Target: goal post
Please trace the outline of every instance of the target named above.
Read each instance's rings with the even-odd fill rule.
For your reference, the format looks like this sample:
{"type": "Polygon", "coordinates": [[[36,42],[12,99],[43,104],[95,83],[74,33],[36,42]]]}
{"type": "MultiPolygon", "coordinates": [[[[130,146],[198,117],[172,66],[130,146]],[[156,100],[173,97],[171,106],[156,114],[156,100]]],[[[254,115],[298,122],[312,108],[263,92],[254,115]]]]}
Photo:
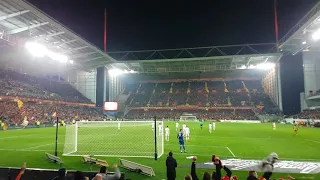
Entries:
{"type": "Polygon", "coordinates": [[[184,115],[180,116],[180,121],[197,121],[197,117],[192,115],[184,115]]]}
{"type": "Polygon", "coordinates": [[[164,154],[163,121],[157,121],[157,134],[152,128],[155,121],[89,121],[87,122],[78,122],[74,125],[70,125],[66,127],[65,140],[63,154],[65,156],[102,156],[125,157],[139,157],[154,158],[155,151],[157,154],[157,158],[164,154]],[[160,124],[162,124],[162,133],[158,130],[160,124]],[[157,149],[155,149],[155,140],[156,144],[157,149]]]}

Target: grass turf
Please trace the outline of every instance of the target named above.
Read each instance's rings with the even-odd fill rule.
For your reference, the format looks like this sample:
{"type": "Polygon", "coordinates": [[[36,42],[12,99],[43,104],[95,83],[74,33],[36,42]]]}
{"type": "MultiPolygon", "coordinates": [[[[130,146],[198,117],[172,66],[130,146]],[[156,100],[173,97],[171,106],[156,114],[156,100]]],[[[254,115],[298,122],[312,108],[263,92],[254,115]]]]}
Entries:
{"type": "MultiPolygon", "coordinates": [[[[166,173],[165,160],[169,151],[173,151],[174,155],[179,165],[182,166],[190,164],[191,160],[185,157],[194,155],[198,156],[198,162],[206,162],[210,161],[211,155],[216,154],[221,158],[232,158],[234,153],[236,158],[251,159],[262,159],[272,152],[278,153],[280,159],[293,160],[299,161],[299,160],[320,162],[319,152],[320,146],[320,129],[312,128],[300,128],[297,136],[293,135],[292,125],[287,125],[277,124],[277,131],[272,130],[271,124],[255,124],[225,123],[217,123],[217,129],[210,135],[208,131],[208,123],[204,123],[204,127],[201,131],[199,123],[193,122],[186,123],[190,128],[190,142],[186,142],[187,153],[180,153],[176,135],[174,122],[165,122],[165,126],[169,126],[171,133],[169,142],[165,142],[164,155],[156,161],[152,159],[142,158],[123,158],[125,159],[153,167],[157,177],[148,177],[127,171],[126,176],[131,179],[166,179],[166,173]],[[233,152],[231,153],[226,147],[227,147],[233,152]]],[[[27,162],[29,168],[58,169],[60,165],[49,163],[45,159],[44,152],[54,153],[55,132],[55,128],[38,128],[36,129],[26,129],[20,130],[0,131],[0,140],[1,144],[0,153],[0,166],[11,167],[19,167],[23,162],[27,162]]],[[[71,157],[61,156],[63,149],[65,134],[65,127],[59,129],[59,155],[64,162],[63,167],[74,170],[92,171],[97,171],[98,167],[92,166],[82,163],[80,157],[71,157]]],[[[114,146],[107,144],[104,146],[99,146],[94,149],[101,148],[99,152],[107,149],[116,152],[120,148],[132,147],[141,151],[145,150],[144,139],[138,141],[139,147],[136,142],[127,139],[124,135],[118,136],[114,135],[111,139],[119,143],[114,146]],[[118,146],[121,141],[122,147],[118,146]]],[[[177,168],[177,179],[183,179],[184,175],[190,173],[190,169],[184,168],[177,168]]],[[[320,179],[320,175],[293,174],[294,177],[306,177],[316,179],[320,179]]],[[[106,160],[111,165],[118,162],[118,158],[114,157],[100,157],[106,160]]],[[[236,175],[241,179],[245,179],[247,172],[235,171],[232,173],[236,175]]],[[[212,169],[197,169],[198,176],[202,176],[203,172],[207,171],[212,172],[212,169]]],[[[145,135],[147,131],[151,131],[151,124],[148,130],[142,129],[134,132],[145,135]]],[[[272,178],[288,176],[286,174],[274,174],[272,178]]],[[[92,139],[97,139],[88,135],[87,140],[92,139]]],[[[98,136],[101,132],[97,132],[93,136],[98,136]]],[[[134,134],[127,133],[126,135],[133,136],[134,134]]],[[[99,142],[105,142],[100,137],[99,142]]],[[[139,136],[140,139],[144,136],[139,136]]]]}

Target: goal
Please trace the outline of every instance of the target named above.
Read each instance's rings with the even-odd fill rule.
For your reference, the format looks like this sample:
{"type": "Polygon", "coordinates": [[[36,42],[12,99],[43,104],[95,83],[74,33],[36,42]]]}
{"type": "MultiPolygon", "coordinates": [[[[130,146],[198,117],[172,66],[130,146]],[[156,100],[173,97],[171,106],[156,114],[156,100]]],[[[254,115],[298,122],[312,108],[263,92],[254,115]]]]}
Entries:
{"type": "Polygon", "coordinates": [[[164,125],[162,121],[157,122],[157,128],[156,135],[152,128],[155,121],[89,121],[87,122],[78,122],[74,125],[67,126],[63,153],[64,156],[102,156],[125,157],[139,157],[154,158],[157,150],[157,157],[160,157],[164,152],[164,143],[163,132],[159,134],[159,124],[164,125]],[[155,146],[155,140],[157,141],[155,146]]]}
{"type": "Polygon", "coordinates": [[[180,116],[180,121],[197,121],[197,120],[196,116],[188,115],[182,115],[184,116],[180,116]]]}

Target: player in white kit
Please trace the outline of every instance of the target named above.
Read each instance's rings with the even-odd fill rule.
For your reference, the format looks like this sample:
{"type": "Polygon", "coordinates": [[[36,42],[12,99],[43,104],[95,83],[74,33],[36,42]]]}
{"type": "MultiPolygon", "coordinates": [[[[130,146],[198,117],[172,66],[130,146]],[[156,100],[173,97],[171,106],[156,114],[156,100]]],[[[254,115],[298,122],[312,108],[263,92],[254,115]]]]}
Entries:
{"type": "Polygon", "coordinates": [[[186,134],[185,130],[187,126],[185,123],[182,125],[183,133],[186,134]]]}
{"type": "Polygon", "coordinates": [[[186,126],[185,130],[186,140],[189,141],[190,135],[190,130],[188,126],[186,126]]]}
{"type": "Polygon", "coordinates": [[[159,123],[159,135],[161,136],[163,133],[163,128],[161,123],[159,123]]]}
{"type": "Polygon", "coordinates": [[[274,121],[272,124],[273,130],[276,130],[276,123],[274,121]]]}
{"type": "Polygon", "coordinates": [[[119,121],[118,124],[118,130],[120,130],[121,123],[119,121]]]}
{"type": "Polygon", "coordinates": [[[168,125],[165,129],[165,135],[166,141],[169,141],[170,132],[170,128],[169,130],[168,125]]]}
{"type": "Polygon", "coordinates": [[[216,129],[216,123],[214,122],[212,123],[213,127],[214,132],[216,129]]]}
{"type": "Polygon", "coordinates": [[[179,124],[180,123],[176,122],[176,131],[179,131],[179,124]]]}
{"type": "Polygon", "coordinates": [[[213,124],[209,123],[209,133],[212,133],[212,125],[213,124]]]}
{"type": "Polygon", "coordinates": [[[152,131],[154,131],[155,125],[153,121],[152,124],[152,131]]]}

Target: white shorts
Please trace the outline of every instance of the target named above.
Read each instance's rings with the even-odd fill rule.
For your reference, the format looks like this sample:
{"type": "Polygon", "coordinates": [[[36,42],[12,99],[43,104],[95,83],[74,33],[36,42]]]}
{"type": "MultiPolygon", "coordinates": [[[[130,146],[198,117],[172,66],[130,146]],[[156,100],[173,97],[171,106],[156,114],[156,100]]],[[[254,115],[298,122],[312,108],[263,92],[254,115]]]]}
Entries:
{"type": "Polygon", "coordinates": [[[186,133],[186,135],[188,138],[190,134],[188,133],[186,133]]]}
{"type": "Polygon", "coordinates": [[[166,133],[166,136],[169,136],[169,133],[166,133]]]}

